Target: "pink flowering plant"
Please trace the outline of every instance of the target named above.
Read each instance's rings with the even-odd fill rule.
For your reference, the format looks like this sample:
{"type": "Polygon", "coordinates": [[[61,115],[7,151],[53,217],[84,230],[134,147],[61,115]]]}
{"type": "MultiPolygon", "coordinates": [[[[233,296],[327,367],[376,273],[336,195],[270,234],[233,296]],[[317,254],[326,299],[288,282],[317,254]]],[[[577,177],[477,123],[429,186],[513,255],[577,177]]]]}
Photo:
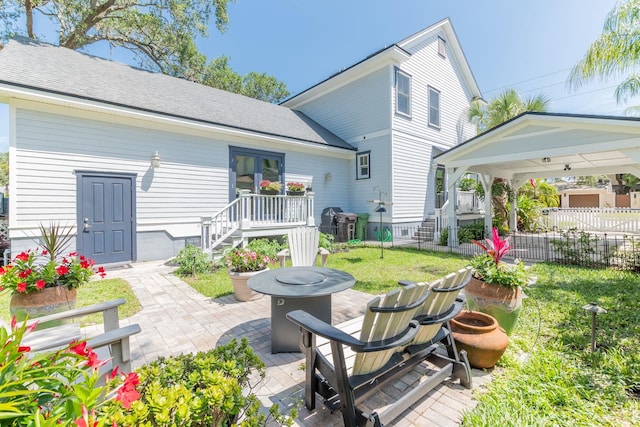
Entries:
{"type": "Polygon", "coordinates": [[[262,253],[250,250],[245,248],[246,249],[235,249],[225,256],[225,263],[228,269],[233,272],[252,272],[261,271],[267,268],[271,264],[275,263],[275,260],[262,253]]]}
{"type": "Polygon", "coordinates": [[[113,415],[119,411],[128,410],[133,402],[140,398],[136,387],[139,382],[137,373],[121,374],[115,369],[103,377],[98,370],[107,362],[99,360],[95,352],[84,341],[74,342],[61,350],[50,352],[32,353],[30,347],[22,344],[23,338],[34,330],[38,323],[27,326],[26,322],[18,323],[14,317],[11,323],[11,329],[0,328],[0,377],[0,426],[39,426],[43,427],[64,426],[92,427],[115,426],[113,415]],[[105,405],[106,399],[111,400],[111,405],[105,405]]]}
{"type": "Polygon", "coordinates": [[[287,182],[287,189],[290,191],[304,191],[305,189],[305,184],[304,184],[300,182],[287,182]]]}
{"type": "Polygon", "coordinates": [[[90,277],[97,273],[103,278],[106,274],[103,267],[95,267],[94,261],[75,252],[70,253],[59,260],[51,259],[47,250],[26,251],[17,255],[11,264],[0,268],[0,290],[9,290],[13,293],[33,293],[43,289],[59,286],[63,286],[70,289],[77,288],[89,281],[90,277]]]}
{"type": "Polygon", "coordinates": [[[283,185],[279,182],[264,179],[259,182],[259,187],[264,190],[269,190],[280,191],[282,186],[283,185]]]}
{"type": "Polygon", "coordinates": [[[492,233],[492,239],[485,238],[483,242],[472,240],[472,242],[482,248],[484,252],[475,256],[470,263],[474,270],[474,277],[485,282],[513,288],[524,286],[528,283],[530,278],[523,262],[516,259],[513,265],[502,262],[502,258],[514,249],[510,242],[510,237],[503,239],[499,236],[498,230],[494,227],[492,233]]]}

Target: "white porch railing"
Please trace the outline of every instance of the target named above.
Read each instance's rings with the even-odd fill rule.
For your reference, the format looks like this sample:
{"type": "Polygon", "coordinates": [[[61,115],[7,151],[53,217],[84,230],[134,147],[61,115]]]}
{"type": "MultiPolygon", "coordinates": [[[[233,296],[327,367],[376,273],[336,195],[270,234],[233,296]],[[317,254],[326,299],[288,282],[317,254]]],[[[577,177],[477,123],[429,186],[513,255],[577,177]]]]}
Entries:
{"type": "Polygon", "coordinates": [[[543,210],[543,220],[545,224],[549,229],[565,230],[572,228],[589,231],[632,233],[640,233],[640,210],[628,208],[558,208],[543,210]]]}
{"type": "Polygon", "coordinates": [[[201,244],[203,252],[210,253],[217,247],[232,236],[236,235],[242,240],[242,234],[261,229],[280,229],[299,226],[315,226],[314,213],[314,193],[308,193],[303,196],[269,195],[253,194],[246,190],[241,190],[238,198],[230,203],[212,217],[201,217],[201,244]]]}
{"type": "MultiPolygon", "coordinates": [[[[463,214],[482,214],[482,203],[474,191],[456,191],[457,199],[457,207],[456,212],[458,215],[463,214]]],[[[444,203],[441,208],[435,208],[435,227],[434,238],[438,239],[442,230],[448,228],[448,223],[449,219],[447,213],[449,201],[448,198],[444,203]]]]}

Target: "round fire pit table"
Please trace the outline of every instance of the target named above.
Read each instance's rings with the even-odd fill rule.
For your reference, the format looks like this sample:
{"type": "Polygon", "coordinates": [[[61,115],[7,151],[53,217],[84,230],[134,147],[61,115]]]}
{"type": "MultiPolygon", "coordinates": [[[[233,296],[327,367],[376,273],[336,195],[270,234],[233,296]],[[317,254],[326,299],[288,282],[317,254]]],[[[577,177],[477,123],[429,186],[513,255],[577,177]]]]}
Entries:
{"type": "Polygon", "coordinates": [[[285,317],[288,312],[296,310],[303,310],[326,322],[331,324],[331,294],[351,288],[355,283],[355,278],[346,272],[334,269],[315,267],[299,267],[283,268],[265,271],[249,279],[248,286],[257,292],[271,296],[271,353],[300,352],[300,335],[299,328],[285,317]]]}

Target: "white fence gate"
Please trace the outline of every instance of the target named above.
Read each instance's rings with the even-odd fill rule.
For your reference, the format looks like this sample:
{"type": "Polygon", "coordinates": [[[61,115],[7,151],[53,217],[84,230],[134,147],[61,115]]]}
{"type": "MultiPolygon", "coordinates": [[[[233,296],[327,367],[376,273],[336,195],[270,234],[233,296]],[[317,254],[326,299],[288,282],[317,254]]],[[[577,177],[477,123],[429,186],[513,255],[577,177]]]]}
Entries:
{"type": "Polygon", "coordinates": [[[548,229],[563,230],[574,228],[578,230],[623,233],[640,233],[640,210],[628,208],[560,208],[556,209],[549,209],[543,210],[543,220],[548,229]]]}

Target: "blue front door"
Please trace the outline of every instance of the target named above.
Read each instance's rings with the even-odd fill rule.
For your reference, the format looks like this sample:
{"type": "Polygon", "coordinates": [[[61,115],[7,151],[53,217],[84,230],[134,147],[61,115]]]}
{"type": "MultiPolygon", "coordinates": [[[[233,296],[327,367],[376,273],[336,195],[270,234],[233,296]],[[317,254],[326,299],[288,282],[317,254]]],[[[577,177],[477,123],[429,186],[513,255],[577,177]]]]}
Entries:
{"type": "Polygon", "coordinates": [[[135,177],[130,175],[93,174],[88,172],[78,173],[78,235],[77,244],[79,253],[91,258],[99,264],[134,261],[134,223],[135,177]]]}

